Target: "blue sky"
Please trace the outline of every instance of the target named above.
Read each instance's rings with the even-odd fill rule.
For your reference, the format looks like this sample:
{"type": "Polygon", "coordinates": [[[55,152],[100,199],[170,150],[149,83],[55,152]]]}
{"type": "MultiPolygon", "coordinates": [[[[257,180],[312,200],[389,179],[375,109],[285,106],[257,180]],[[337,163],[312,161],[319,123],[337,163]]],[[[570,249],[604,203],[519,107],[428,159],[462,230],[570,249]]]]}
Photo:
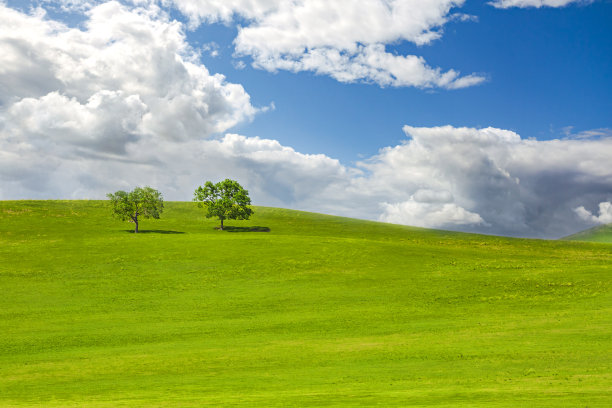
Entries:
{"type": "Polygon", "coordinates": [[[481,72],[489,79],[483,84],[460,90],[426,90],[408,87],[396,88],[362,84],[342,84],[330,78],[309,73],[268,72],[249,68],[237,72],[231,63],[233,28],[208,27],[189,36],[196,40],[204,38],[210,33],[211,38],[219,38],[221,57],[203,56],[204,63],[214,71],[224,73],[231,81],[243,84],[257,104],[264,105],[274,101],[277,110],[260,116],[253,122],[241,128],[243,134],[276,138],[307,153],[326,153],[345,161],[355,161],[362,155],[371,155],[382,147],[396,144],[405,137],[400,128],[405,124],[416,126],[432,126],[445,125],[477,127],[490,126],[513,130],[525,137],[544,139],[563,137],[568,126],[575,132],[611,126],[612,99],[609,94],[612,89],[612,7],[610,3],[597,3],[586,6],[572,6],[557,8],[500,10],[479,2],[467,2],[462,11],[479,17],[477,22],[453,22],[446,26],[443,37],[431,44],[418,47],[406,42],[388,48],[401,53],[415,53],[424,57],[431,65],[456,69],[464,73],[481,72]]]}
{"type": "Polygon", "coordinates": [[[101,198],[109,190],[151,183],[172,199],[189,199],[197,180],[234,177],[250,188],[256,203],[317,211],[429,227],[523,236],[556,237],[602,222],[612,222],[611,124],[612,8],[611,1],[533,0],[499,0],[496,5],[468,0],[372,0],[356,2],[208,0],[132,0],[121,3],[98,0],[7,1],[1,12],[5,28],[0,37],[7,69],[0,72],[0,149],[6,166],[0,166],[0,198],[101,198]]]}

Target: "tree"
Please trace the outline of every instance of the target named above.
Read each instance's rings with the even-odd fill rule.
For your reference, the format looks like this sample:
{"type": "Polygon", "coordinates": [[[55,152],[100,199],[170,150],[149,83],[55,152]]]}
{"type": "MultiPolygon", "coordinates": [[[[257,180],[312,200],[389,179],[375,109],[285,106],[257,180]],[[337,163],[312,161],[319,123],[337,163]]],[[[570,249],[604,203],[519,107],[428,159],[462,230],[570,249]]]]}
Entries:
{"type": "Polygon", "coordinates": [[[198,201],[198,206],[206,208],[206,218],[217,217],[221,223],[220,229],[223,230],[223,223],[225,219],[240,220],[246,220],[253,214],[253,210],[249,206],[251,203],[248,193],[237,181],[226,179],[214,185],[211,181],[207,181],[204,186],[199,186],[194,193],[194,201],[198,201]]]}
{"type": "Polygon", "coordinates": [[[159,219],[164,207],[162,194],[158,191],[148,186],[143,188],[137,187],[132,191],[128,193],[124,191],[118,191],[113,194],[106,194],[111,201],[113,215],[117,218],[123,221],[129,221],[135,223],[135,233],[138,233],[139,217],[147,219],[152,218],[159,219]]]}

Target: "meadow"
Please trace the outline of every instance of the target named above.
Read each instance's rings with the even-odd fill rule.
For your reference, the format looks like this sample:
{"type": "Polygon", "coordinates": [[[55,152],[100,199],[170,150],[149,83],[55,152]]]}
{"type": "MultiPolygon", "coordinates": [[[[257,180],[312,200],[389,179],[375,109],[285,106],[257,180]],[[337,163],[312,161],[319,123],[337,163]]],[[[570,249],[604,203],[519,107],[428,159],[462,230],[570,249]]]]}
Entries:
{"type": "Polygon", "coordinates": [[[607,225],[603,225],[597,226],[587,230],[583,231],[577,233],[564,238],[564,239],[568,240],[583,241],[595,242],[612,243],[612,223],[607,225]]]}
{"type": "Polygon", "coordinates": [[[612,244],[516,239],[430,230],[258,206],[250,221],[226,221],[227,231],[214,230],[217,221],[205,219],[194,203],[169,202],[161,220],[141,220],[139,234],[132,234],[133,225],[112,219],[106,201],[0,201],[0,407],[254,407],[357,407],[612,407],[612,244]]]}

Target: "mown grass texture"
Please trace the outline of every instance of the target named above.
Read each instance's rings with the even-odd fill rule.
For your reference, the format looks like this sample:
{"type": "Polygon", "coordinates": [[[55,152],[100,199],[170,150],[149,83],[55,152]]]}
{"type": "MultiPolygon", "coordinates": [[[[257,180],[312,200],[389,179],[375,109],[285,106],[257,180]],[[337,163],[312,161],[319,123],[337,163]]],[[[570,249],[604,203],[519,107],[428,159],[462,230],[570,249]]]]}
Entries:
{"type": "Polygon", "coordinates": [[[91,407],[307,406],[528,407],[612,407],[612,244],[513,239],[428,230],[257,206],[250,221],[228,221],[228,231],[215,230],[216,220],[206,220],[194,203],[167,203],[161,220],[142,220],[140,234],[131,234],[132,224],[112,220],[105,201],[3,201],[0,208],[0,406],[91,407]]]}

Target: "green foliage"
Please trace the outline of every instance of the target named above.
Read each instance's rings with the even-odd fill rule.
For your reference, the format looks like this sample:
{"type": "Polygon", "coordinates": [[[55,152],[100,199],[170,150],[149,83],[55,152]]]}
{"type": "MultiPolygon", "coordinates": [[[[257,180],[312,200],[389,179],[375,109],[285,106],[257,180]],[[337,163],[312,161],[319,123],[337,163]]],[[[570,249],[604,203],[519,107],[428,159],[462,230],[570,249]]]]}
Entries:
{"type": "Polygon", "coordinates": [[[207,181],[204,186],[199,186],[194,193],[194,201],[197,201],[199,206],[206,208],[206,218],[217,217],[221,223],[220,229],[223,229],[223,221],[227,219],[236,220],[247,220],[254,213],[250,206],[251,202],[247,192],[237,181],[226,179],[214,185],[211,181],[207,181]]]}
{"type": "Polygon", "coordinates": [[[110,193],[106,195],[111,200],[112,215],[123,221],[129,221],[135,223],[135,233],[138,233],[138,227],[139,217],[147,219],[150,218],[159,219],[164,207],[162,194],[159,191],[147,186],[143,188],[137,187],[132,191],[128,193],[124,191],[118,191],[113,194],[110,193]]]}
{"type": "Polygon", "coordinates": [[[232,223],[240,232],[218,234],[213,229],[217,219],[202,219],[206,229],[192,221],[202,213],[193,203],[166,202],[162,219],[148,221],[147,234],[130,234],[108,216],[108,201],[0,201],[0,407],[91,408],[140,407],[338,407],[603,408],[612,407],[612,339],[610,321],[612,314],[612,244],[515,239],[437,231],[257,206],[251,219],[232,223]]]}

